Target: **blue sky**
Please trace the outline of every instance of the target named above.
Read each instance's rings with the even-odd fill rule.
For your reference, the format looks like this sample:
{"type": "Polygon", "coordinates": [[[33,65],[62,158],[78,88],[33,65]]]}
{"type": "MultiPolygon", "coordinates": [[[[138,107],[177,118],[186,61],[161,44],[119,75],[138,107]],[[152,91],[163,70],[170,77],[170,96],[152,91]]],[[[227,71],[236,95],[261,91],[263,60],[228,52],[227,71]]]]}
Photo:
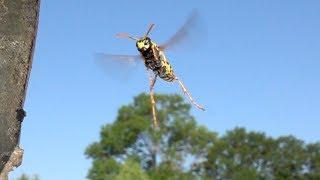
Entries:
{"type": "MultiPolygon", "coordinates": [[[[40,21],[35,54],[25,107],[27,115],[23,123],[21,145],[25,150],[23,165],[10,175],[12,179],[22,173],[39,174],[42,180],[57,180],[84,179],[92,162],[84,157],[84,150],[88,145],[99,138],[99,132],[102,125],[113,121],[120,106],[132,102],[132,97],[142,92],[148,92],[148,79],[142,63],[134,69],[129,80],[124,81],[108,76],[94,63],[92,53],[103,52],[119,54],[137,54],[133,41],[115,38],[114,35],[119,32],[127,32],[138,36],[144,33],[148,24],[153,21],[156,25],[150,36],[157,42],[163,42],[175,32],[194,8],[198,9],[208,32],[206,46],[199,43],[193,44],[196,48],[192,51],[170,51],[167,55],[176,72],[182,79],[197,101],[205,105],[207,111],[203,112],[193,108],[192,112],[199,123],[221,134],[237,126],[242,126],[249,130],[262,131],[273,137],[291,134],[308,142],[319,141],[320,99],[320,20],[319,1],[276,0],[264,1],[243,0],[217,1],[191,1],[150,1],[111,1],[54,0],[41,2],[40,21]]],[[[177,85],[158,81],[155,90],[160,93],[182,93],[177,85]]],[[[200,33],[194,35],[201,37],[200,33]]]]}

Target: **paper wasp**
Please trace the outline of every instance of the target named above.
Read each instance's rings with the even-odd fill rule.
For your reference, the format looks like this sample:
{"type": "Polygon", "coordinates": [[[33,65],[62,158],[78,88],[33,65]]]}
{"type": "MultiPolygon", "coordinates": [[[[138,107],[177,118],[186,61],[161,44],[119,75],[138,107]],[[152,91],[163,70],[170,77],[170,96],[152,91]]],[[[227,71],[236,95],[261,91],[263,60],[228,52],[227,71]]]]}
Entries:
{"type": "Polygon", "coordinates": [[[187,34],[187,30],[192,26],[197,19],[197,13],[198,12],[194,11],[185,23],[177,32],[171,39],[162,45],[158,46],[155,42],[153,42],[149,36],[154,24],[150,24],[146,33],[143,37],[138,38],[125,33],[120,33],[115,36],[122,38],[128,38],[136,41],[136,46],[141,55],[116,55],[100,53],[96,53],[99,59],[112,59],[124,61],[137,61],[142,60],[144,63],[149,74],[150,88],[150,98],[152,107],[152,111],[153,123],[154,127],[158,127],[158,124],[156,114],[156,106],[153,89],[158,76],[159,77],[168,82],[178,82],[179,85],[184,93],[188,98],[192,104],[196,106],[198,109],[205,110],[203,106],[199,104],[193,99],[191,95],[182,82],[174,72],[172,67],[169,62],[164,53],[164,51],[172,46],[177,44],[184,39],[187,34]]]}

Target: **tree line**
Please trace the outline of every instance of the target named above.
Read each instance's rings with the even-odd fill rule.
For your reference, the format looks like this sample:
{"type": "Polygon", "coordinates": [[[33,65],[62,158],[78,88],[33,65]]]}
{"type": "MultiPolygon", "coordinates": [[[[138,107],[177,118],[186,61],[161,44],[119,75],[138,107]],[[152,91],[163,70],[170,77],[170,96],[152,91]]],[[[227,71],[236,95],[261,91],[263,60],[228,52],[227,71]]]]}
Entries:
{"type": "Polygon", "coordinates": [[[160,128],[155,131],[152,127],[150,118],[151,112],[150,100],[148,94],[139,94],[132,103],[121,107],[115,120],[112,124],[106,124],[101,129],[99,141],[95,142],[88,146],[85,152],[86,156],[93,161],[87,177],[94,180],[111,179],[142,179],[146,180],[179,179],[185,180],[202,179],[320,179],[320,143],[307,143],[292,136],[270,137],[261,132],[249,132],[245,129],[238,127],[225,133],[221,136],[203,126],[197,124],[195,118],[190,112],[190,105],[184,101],[181,96],[160,94],[156,95],[160,128]]]}

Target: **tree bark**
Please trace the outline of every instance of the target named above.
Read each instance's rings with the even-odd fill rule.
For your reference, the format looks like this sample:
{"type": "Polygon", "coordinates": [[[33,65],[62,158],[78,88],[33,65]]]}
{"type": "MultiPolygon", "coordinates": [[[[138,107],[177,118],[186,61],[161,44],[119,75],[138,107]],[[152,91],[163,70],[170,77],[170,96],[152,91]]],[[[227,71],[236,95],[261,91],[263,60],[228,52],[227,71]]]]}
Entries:
{"type": "Polygon", "coordinates": [[[23,150],[19,150],[19,141],[22,121],[25,115],[23,108],[30,71],[32,63],[32,59],[35,43],[36,34],[37,30],[40,0],[0,0],[0,174],[9,173],[3,171],[9,168],[6,166],[19,166],[17,158],[22,159],[23,150]],[[13,158],[16,162],[11,162],[13,158]]]}

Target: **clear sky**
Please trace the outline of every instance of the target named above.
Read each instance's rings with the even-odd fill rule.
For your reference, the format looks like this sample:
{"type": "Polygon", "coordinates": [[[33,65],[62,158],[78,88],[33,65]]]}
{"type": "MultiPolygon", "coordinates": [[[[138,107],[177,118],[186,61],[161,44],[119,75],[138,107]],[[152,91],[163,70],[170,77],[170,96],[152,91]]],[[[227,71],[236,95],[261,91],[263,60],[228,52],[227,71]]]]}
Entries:
{"type": "MultiPolygon", "coordinates": [[[[84,155],[85,148],[94,141],[98,140],[100,128],[104,123],[112,123],[120,106],[132,102],[132,97],[142,92],[148,92],[148,80],[142,64],[134,69],[130,79],[125,81],[111,78],[94,63],[92,53],[103,52],[119,54],[137,54],[134,42],[126,39],[118,39],[113,36],[119,32],[126,32],[137,35],[142,35],[151,21],[157,25],[151,35],[155,42],[164,42],[181,26],[194,7],[198,9],[208,32],[206,46],[199,43],[192,45],[198,47],[191,51],[170,51],[167,55],[176,71],[197,100],[206,107],[207,111],[203,112],[193,108],[192,112],[199,123],[220,134],[237,126],[242,126],[249,130],[262,131],[273,137],[291,134],[308,142],[314,142],[320,139],[319,121],[320,117],[320,2],[316,0],[305,1],[297,0],[281,0],[257,1],[251,0],[209,1],[174,1],[170,0],[152,1],[122,1],[48,0],[41,3],[40,22],[34,59],[25,107],[27,115],[23,123],[21,145],[25,150],[23,165],[10,175],[16,177],[23,172],[29,174],[38,173],[42,180],[84,180],[91,163],[84,155]]],[[[155,90],[160,93],[182,93],[177,85],[158,81],[155,90]]],[[[194,35],[201,37],[200,33],[194,35]]]]}

